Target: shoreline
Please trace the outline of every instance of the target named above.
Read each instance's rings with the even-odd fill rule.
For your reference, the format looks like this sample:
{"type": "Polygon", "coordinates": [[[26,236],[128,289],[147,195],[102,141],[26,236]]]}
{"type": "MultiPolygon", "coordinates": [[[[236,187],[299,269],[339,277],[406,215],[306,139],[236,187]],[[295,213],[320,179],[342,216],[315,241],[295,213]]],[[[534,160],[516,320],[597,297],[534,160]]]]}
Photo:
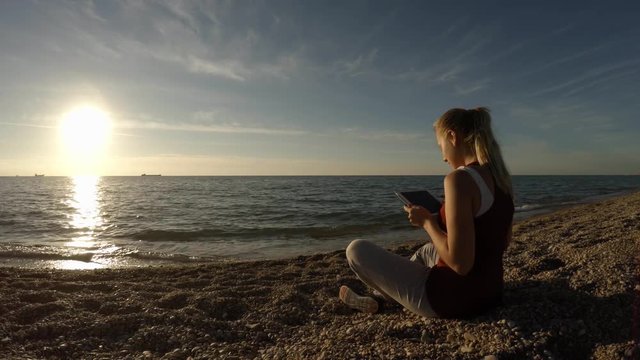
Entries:
{"type": "Polygon", "coordinates": [[[553,213],[561,210],[578,206],[591,204],[617,198],[631,195],[640,191],[640,189],[631,189],[627,190],[619,191],[601,195],[593,195],[576,200],[564,203],[555,203],[542,205],[538,208],[526,211],[522,211],[514,213],[514,225],[521,221],[530,219],[535,217],[553,213]]]}
{"type": "MultiPolygon", "coordinates": [[[[359,291],[365,290],[347,266],[343,250],[278,260],[236,261],[177,266],[157,266],[92,270],[72,270],[0,268],[0,315],[4,320],[0,325],[0,358],[164,358],[169,359],[242,358],[441,358],[474,359],[492,355],[499,359],[538,358],[587,358],[604,359],[640,356],[640,351],[631,340],[637,337],[638,318],[633,318],[633,307],[640,299],[638,252],[640,241],[640,191],[613,198],[569,207],[527,218],[514,224],[514,240],[505,255],[505,284],[504,305],[476,318],[461,320],[424,319],[406,312],[396,305],[386,303],[384,313],[372,315],[357,313],[343,306],[336,297],[339,286],[345,284],[359,291]]],[[[407,256],[421,244],[412,242],[392,248],[394,252],[407,256]]]]}

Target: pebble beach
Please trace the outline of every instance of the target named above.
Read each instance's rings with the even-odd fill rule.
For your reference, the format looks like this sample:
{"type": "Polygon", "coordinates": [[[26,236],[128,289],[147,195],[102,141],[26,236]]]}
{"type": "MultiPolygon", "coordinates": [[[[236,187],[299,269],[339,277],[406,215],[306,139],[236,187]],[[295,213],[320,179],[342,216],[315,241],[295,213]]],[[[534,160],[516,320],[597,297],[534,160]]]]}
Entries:
{"type": "MultiPolygon", "coordinates": [[[[17,359],[444,359],[612,359],[639,358],[640,289],[638,260],[640,245],[640,192],[602,201],[566,208],[520,221],[514,225],[514,240],[505,255],[505,283],[504,304],[479,317],[461,320],[427,319],[411,314],[394,304],[385,304],[383,312],[373,315],[358,313],[341,304],[337,297],[339,286],[347,285],[362,293],[368,291],[350,271],[342,251],[278,260],[235,262],[228,261],[193,265],[91,270],[68,270],[0,268],[0,358],[17,359]]],[[[390,250],[408,256],[422,244],[408,243],[390,250]]]]}

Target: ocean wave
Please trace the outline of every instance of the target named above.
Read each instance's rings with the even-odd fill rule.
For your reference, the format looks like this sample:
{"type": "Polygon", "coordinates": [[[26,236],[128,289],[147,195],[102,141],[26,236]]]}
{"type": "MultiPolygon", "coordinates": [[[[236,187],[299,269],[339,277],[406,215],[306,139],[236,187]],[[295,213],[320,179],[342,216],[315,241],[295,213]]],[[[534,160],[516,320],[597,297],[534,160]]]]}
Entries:
{"type": "Polygon", "coordinates": [[[137,251],[133,251],[122,255],[129,258],[146,261],[166,261],[178,263],[191,263],[204,262],[213,260],[213,258],[207,257],[190,256],[182,254],[170,253],[146,252],[137,251]]]}
{"type": "Polygon", "coordinates": [[[208,238],[220,236],[224,236],[227,232],[220,230],[199,230],[193,231],[171,230],[161,230],[149,229],[147,230],[137,231],[119,235],[115,237],[122,238],[128,238],[137,240],[153,242],[174,241],[180,242],[197,241],[208,238]]]}
{"type": "Polygon", "coordinates": [[[123,234],[116,236],[119,238],[126,238],[150,242],[186,242],[232,238],[247,239],[276,238],[290,238],[295,237],[304,238],[321,239],[365,234],[386,229],[393,228],[394,225],[383,221],[364,224],[346,224],[331,226],[308,226],[288,227],[238,228],[225,230],[221,229],[205,229],[189,231],[179,230],[170,230],[150,229],[123,234]]]}
{"type": "Polygon", "coordinates": [[[12,250],[0,250],[0,258],[17,259],[42,260],[72,260],[86,262],[91,262],[94,254],[88,253],[69,254],[65,254],[50,252],[41,252],[18,250],[12,250]]]}
{"type": "Polygon", "coordinates": [[[89,252],[77,253],[64,253],[65,249],[39,245],[33,246],[26,246],[18,244],[0,247],[0,263],[24,262],[33,264],[42,261],[77,261],[86,263],[107,264],[110,266],[127,266],[133,264],[145,264],[149,265],[157,261],[183,264],[186,263],[197,263],[208,262],[223,259],[215,255],[209,256],[197,256],[178,253],[149,251],[145,251],[134,248],[130,248],[120,247],[113,251],[102,253],[89,252]]]}
{"type": "Polygon", "coordinates": [[[545,206],[541,204],[523,204],[525,205],[517,206],[515,208],[515,212],[524,212],[536,210],[543,208],[545,206]]]}

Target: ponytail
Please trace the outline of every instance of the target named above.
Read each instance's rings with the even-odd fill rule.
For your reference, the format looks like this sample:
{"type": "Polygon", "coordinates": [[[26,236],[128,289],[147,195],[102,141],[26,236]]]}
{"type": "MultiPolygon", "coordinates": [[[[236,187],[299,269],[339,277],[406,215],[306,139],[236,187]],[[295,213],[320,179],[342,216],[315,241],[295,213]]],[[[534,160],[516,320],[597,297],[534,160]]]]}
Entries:
{"type": "Polygon", "coordinates": [[[502,156],[500,148],[495,138],[491,129],[491,117],[489,113],[489,109],[485,107],[477,107],[479,108],[468,110],[455,108],[448,111],[439,118],[433,126],[442,132],[449,130],[453,130],[461,135],[465,144],[472,150],[477,158],[480,165],[488,165],[497,186],[504,192],[508,194],[513,198],[513,194],[511,178],[502,156]]]}

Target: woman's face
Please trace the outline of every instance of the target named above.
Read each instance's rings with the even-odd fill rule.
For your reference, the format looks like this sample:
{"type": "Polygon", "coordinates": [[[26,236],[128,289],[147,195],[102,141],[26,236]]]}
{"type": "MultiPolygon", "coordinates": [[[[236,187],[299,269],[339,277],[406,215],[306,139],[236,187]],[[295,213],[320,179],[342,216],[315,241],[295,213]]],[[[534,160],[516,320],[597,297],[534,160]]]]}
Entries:
{"type": "Polygon", "coordinates": [[[447,163],[454,168],[458,168],[456,164],[460,161],[456,161],[459,156],[457,156],[458,151],[455,145],[455,134],[452,130],[448,130],[443,132],[439,131],[436,132],[436,136],[437,142],[442,154],[443,161],[447,163]]]}
{"type": "Polygon", "coordinates": [[[436,139],[442,155],[443,161],[449,163],[449,161],[447,157],[447,146],[446,133],[443,133],[439,131],[437,131],[436,139]]]}

